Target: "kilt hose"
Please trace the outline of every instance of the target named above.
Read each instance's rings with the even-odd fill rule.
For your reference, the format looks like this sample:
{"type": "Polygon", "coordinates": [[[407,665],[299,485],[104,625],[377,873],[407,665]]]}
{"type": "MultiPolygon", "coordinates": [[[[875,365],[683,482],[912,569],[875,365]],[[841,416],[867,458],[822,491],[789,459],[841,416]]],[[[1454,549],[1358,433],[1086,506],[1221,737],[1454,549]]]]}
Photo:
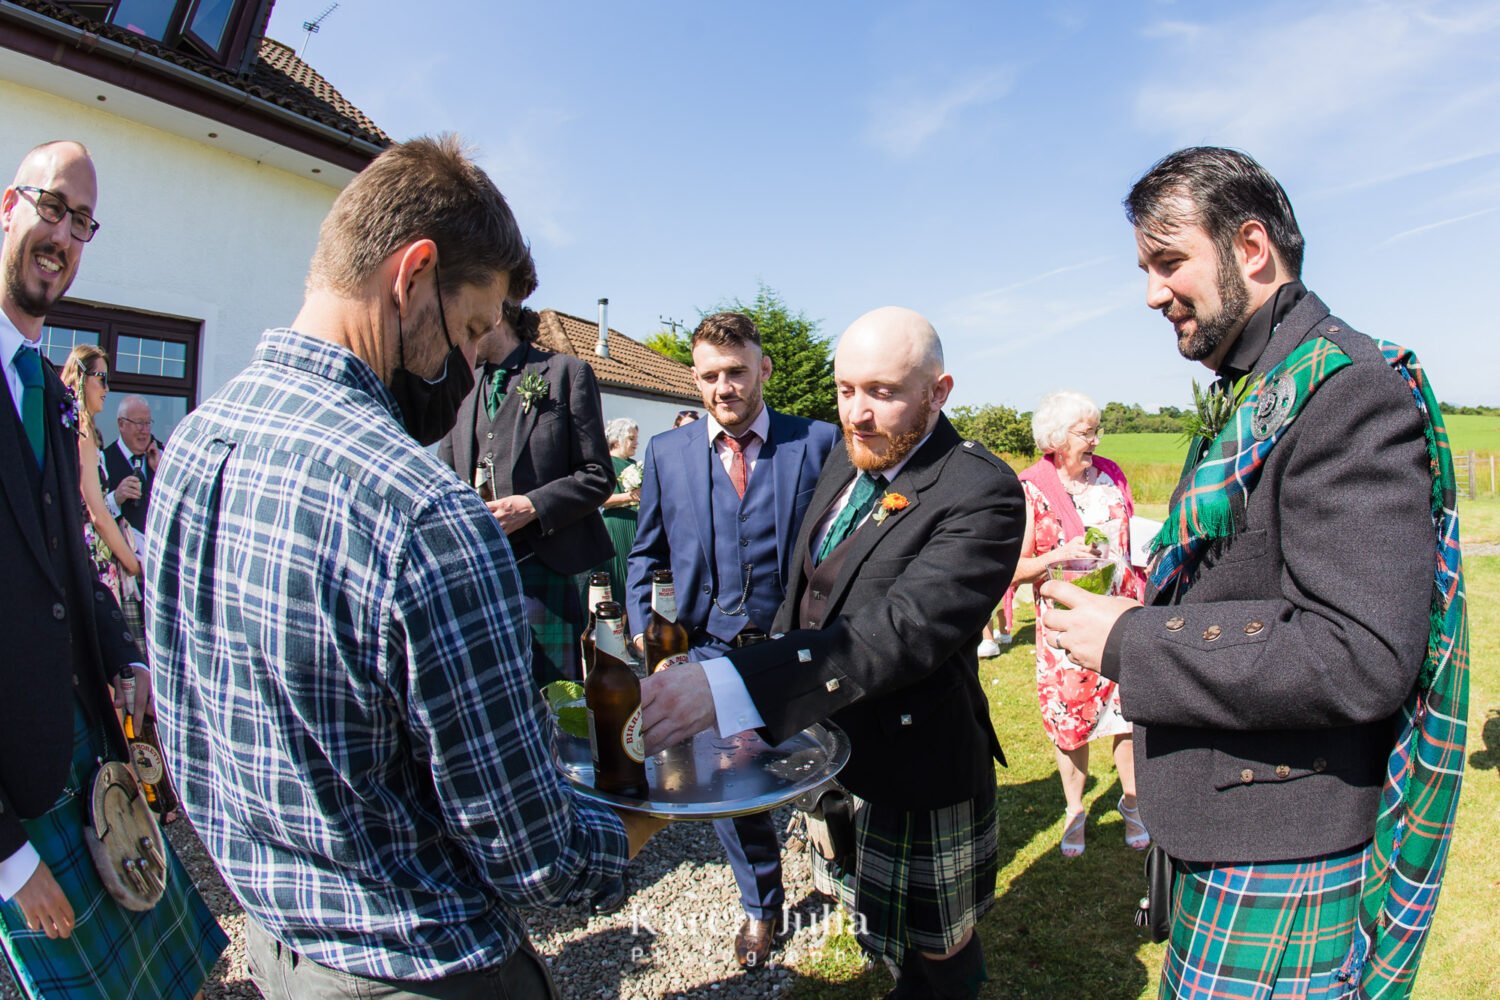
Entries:
{"type": "Polygon", "coordinates": [[[552,571],[531,554],[520,561],[517,566],[526,600],[527,617],[531,630],[534,680],[538,689],[555,680],[581,680],[581,637],[584,626],[583,601],[574,577],[552,571]]]}
{"type": "Polygon", "coordinates": [[[856,842],[854,872],[837,873],[813,850],[815,887],[831,886],[850,920],[855,935],[866,952],[899,967],[910,949],[933,954],[947,954],[993,905],[998,867],[998,850],[995,794],[992,788],[987,795],[937,809],[909,811],[867,801],[849,792],[856,842]]]}
{"type": "Polygon", "coordinates": [[[1351,953],[1357,921],[1363,871],[1371,847],[1366,845],[1342,852],[1300,861],[1264,863],[1226,864],[1178,862],[1174,891],[1174,916],[1159,992],[1161,1000],[1333,1000],[1355,996],[1360,981],[1351,953]]]}
{"type": "Polygon", "coordinates": [[[31,844],[46,863],[74,910],[75,925],[71,937],[52,941],[43,931],[30,931],[15,899],[0,904],[0,940],[18,986],[28,997],[66,1000],[187,1000],[197,993],[228,941],[191,882],[168,842],[166,849],[169,870],[166,892],[154,909],[141,914],[120,908],[102,886],[83,839],[89,789],[104,743],[90,728],[81,705],[75,701],[75,746],[68,786],[52,809],[38,818],[22,821],[31,844]]]}

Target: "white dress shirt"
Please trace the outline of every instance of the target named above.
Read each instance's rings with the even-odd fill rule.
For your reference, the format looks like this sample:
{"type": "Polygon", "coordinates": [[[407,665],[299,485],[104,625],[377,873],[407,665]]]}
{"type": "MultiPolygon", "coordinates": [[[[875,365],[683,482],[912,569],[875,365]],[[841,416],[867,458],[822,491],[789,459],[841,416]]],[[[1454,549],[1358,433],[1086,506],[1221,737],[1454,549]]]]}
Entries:
{"type": "MultiPolygon", "coordinates": [[[[744,457],[747,483],[754,471],[757,459],[769,432],[769,411],[763,404],[759,413],[751,422],[749,427],[741,431],[736,437],[741,437],[748,432],[754,432],[757,436],[742,447],[744,457]]],[[[706,431],[710,447],[714,449],[726,471],[730,473],[735,452],[719,438],[721,433],[726,433],[724,427],[710,415],[705,418],[707,424],[706,431]]]]}
{"type": "Polygon", "coordinates": [[[0,312],[0,363],[3,363],[5,377],[16,409],[18,418],[22,418],[22,395],[23,387],[19,373],[14,363],[14,358],[17,348],[25,344],[37,347],[36,343],[25,337],[11,322],[1,309],[0,312]]]}
{"type": "MultiPolygon", "coordinates": [[[[721,738],[764,726],[764,721],[753,701],[743,680],[728,657],[718,657],[701,663],[713,699],[717,727],[721,738]]],[[[809,539],[811,550],[816,553],[839,514],[848,503],[860,476],[856,474],[823,516],[809,539]]],[[[927,442],[928,434],[898,462],[889,469],[875,475],[887,484],[892,483],[914,454],[927,442]]]]}

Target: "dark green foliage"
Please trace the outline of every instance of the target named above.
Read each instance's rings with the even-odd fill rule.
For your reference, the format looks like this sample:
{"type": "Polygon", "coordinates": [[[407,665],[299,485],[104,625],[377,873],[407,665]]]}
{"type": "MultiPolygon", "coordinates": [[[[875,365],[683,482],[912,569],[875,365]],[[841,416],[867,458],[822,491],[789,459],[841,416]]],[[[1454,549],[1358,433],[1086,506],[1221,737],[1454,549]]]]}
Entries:
{"type": "Polygon", "coordinates": [[[1007,454],[1015,458],[1029,458],[1036,453],[1032,434],[1030,413],[1020,413],[1009,407],[997,404],[987,404],[981,407],[967,406],[954,407],[948,411],[948,417],[961,437],[978,441],[995,454],[1007,454]]]}

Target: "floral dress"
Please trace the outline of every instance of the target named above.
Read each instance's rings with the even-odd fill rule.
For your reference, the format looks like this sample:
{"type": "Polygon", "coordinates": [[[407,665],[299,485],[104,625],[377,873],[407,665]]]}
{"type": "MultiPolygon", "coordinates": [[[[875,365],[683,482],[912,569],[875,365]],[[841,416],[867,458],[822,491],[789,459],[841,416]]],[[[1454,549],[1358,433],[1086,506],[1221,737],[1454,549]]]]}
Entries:
{"type": "MultiPolygon", "coordinates": [[[[86,550],[89,554],[98,579],[110,589],[119,603],[121,596],[120,571],[110,548],[95,527],[87,502],[80,496],[83,506],[83,531],[86,550]]],[[[102,450],[99,454],[98,471],[101,489],[108,498],[107,474],[104,456],[102,450]]]]}
{"type": "MultiPolygon", "coordinates": [[[[1121,714],[1118,686],[1098,673],[1075,667],[1055,644],[1045,621],[1053,603],[1038,594],[1036,601],[1036,680],[1043,725],[1048,737],[1063,751],[1076,749],[1097,738],[1130,733],[1133,727],[1121,714]]],[[[1129,526],[1121,490],[1107,474],[1094,471],[1092,483],[1072,498],[1085,526],[1101,529],[1109,539],[1108,556],[1119,563],[1110,594],[1138,599],[1143,591],[1139,574],[1129,564],[1130,545],[1129,526]]],[[[1034,554],[1045,555],[1065,542],[1062,522],[1040,490],[1028,481],[1022,484],[1033,518],[1034,554]]]]}

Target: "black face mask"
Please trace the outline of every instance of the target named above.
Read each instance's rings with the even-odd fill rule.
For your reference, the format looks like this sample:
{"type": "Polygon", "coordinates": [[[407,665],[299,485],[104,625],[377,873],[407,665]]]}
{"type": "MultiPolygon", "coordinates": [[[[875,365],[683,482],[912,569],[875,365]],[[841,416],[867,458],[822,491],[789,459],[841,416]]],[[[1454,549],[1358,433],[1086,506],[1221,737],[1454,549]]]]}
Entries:
{"type": "Polygon", "coordinates": [[[445,340],[450,348],[442,370],[436,379],[430,381],[415,374],[404,366],[404,335],[398,310],[398,362],[389,388],[400,408],[403,424],[409,433],[424,447],[432,445],[443,437],[456,425],[459,406],[475,385],[471,366],[458,346],[454,345],[448,332],[440,289],[440,273],[434,265],[438,309],[445,340]]]}

